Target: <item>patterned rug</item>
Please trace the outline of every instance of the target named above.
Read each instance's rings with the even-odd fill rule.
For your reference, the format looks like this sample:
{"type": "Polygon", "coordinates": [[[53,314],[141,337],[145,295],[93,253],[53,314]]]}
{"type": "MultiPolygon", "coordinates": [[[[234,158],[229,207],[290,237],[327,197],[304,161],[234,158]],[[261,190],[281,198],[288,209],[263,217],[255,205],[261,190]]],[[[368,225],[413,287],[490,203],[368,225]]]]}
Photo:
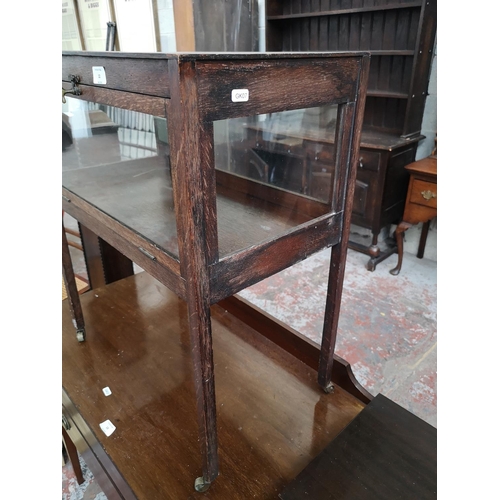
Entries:
{"type": "Polygon", "coordinates": [[[106,494],[104,494],[95,480],[93,475],[84,461],[80,458],[80,464],[85,481],[79,486],[69,459],[62,468],[62,500],[107,500],[106,494]]]}
{"type": "MultiPolygon", "coordinates": [[[[414,255],[406,254],[401,273],[397,278],[388,273],[396,262],[396,255],[379,264],[375,272],[368,272],[365,267],[367,257],[360,253],[348,251],[336,352],[350,363],[359,382],[374,395],[380,392],[432,425],[437,425],[437,262],[427,259],[417,259],[414,255]]],[[[325,302],[329,260],[329,251],[323,251],[296,265],[243,291],[242,296],[315,341],[320,341],[325,302]]],[[[63,500],[107,500],[86,465],[81,463],[86,482],[79,487],[70,464],[63,466],[63,500]]]]}

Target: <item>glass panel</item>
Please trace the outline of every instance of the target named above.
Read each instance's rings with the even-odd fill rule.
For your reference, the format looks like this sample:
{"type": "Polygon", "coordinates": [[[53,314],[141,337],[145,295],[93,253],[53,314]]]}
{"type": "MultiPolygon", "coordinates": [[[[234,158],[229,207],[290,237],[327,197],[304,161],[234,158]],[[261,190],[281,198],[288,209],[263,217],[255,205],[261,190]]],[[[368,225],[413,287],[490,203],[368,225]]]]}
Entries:
{"type": "Polygon", "coordinates": [[[331,211],[334,179],[334,143],[338,110],[337,104],[326,106],[216,121],[214,127],[215,164],[217,171],[217,203],[219,254],[223,256],[280,235],[293,228],[331,211]]]}
{"type": "Polygon", "coordinates": [[[170,168],[167,123],[165,118],[67,97],[62,114],[62,171],[63,186],[130,228],[147,238],[177,258],[178,254],[178,245],[170,168]]]}

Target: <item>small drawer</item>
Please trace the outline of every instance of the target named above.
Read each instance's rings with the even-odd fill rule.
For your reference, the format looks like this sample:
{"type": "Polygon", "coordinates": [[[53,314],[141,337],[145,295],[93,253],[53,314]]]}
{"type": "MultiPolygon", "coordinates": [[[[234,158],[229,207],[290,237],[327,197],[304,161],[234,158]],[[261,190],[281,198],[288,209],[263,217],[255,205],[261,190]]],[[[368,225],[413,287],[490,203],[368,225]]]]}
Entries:
{"type": "Polygon", "coordinates": [[[358,163],[358,171],[362,169],[367,170],[378,172],[380,167],[381,154],[377,152],[369,151],[361,149],[359,154],[358,163]]]}
{"type": "Polygon", "coordinates": [[[432,182],[414,179],[412,183],[410,197],[410,203],[412,203],[433,208],[437,208],[437,184],[432,182]]]}

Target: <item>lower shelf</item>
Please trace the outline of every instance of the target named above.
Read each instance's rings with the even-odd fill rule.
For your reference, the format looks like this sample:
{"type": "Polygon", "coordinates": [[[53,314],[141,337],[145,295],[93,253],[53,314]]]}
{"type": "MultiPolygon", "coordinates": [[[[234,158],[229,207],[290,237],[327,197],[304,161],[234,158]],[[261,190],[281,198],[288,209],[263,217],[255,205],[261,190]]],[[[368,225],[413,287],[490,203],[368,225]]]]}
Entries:
{"type": "Polygon", "coordinates": [[[71,401],[64,406],[83,437],[76,445],[81,452],[90,447],[102,468],[111,463],[121,478],[112,481],[104,474],[95,474],[108,484],[101,486],[105,492],[127,482],[137,498],[146,500],[190,498],[196,496],[226,499],[273,498],[365,407],[362,402],[338,387],[334,394],[325,394],[317,384],[315,371],[261,335],[221,307],[213,305],[212,312],[220,465],[220,475],[206,494],[196,494],[193,489],[194,479],[201,474],[201,457],[199,451],[195,400],[186,309],[182,300],[144,272],[85,294],[81,297],[85,316],[87,340],[81,344],[77,343],[66,300],[63,304],[62,376],[64,393],[71,401]],[[117,428],[108,438],[98,425],[109,419],[117,428]],[[108,386],[113,394],[106,397],[101,390],[108,386]]]}

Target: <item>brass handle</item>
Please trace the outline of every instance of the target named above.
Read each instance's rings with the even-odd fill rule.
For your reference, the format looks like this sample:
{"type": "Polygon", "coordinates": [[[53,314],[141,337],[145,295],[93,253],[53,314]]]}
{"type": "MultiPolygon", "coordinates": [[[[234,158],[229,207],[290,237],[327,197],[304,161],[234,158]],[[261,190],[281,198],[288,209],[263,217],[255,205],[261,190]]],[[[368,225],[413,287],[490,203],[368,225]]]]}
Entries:
{"type": "Polygon", "coordinates": [[[420,192],[422,196],[425,200],[429,200],[432,198],[436,198],[437,196],[437,194],[436,193],[429,190],[428,190],[420,192]]]}
{"type": "Polygon", "coordinates": [[[62,426],[66,429],[64,430],[69,431],[71,428],[71,426],[68,420],[64,414],[62,416],[62,426]]]}
{"type": "Polygon", "coordinates": [[[76,95],[74,90],[72,89],[69,90],[62,88],[62,103],[66,103],[65,95],[67,94],[71,94],[76,95]]]}
{"type": "Polygon", "coordinates": [[[62,88],[62,103],[66,103],[65,95],[68,94],[77,95],[81,95],[81,89],[77,87],[77,85],[80,81],[80,77],[76,75],[69,75],[69,77],[68,77],[72,83],[72,89],[66,89],[62,88]]]}

